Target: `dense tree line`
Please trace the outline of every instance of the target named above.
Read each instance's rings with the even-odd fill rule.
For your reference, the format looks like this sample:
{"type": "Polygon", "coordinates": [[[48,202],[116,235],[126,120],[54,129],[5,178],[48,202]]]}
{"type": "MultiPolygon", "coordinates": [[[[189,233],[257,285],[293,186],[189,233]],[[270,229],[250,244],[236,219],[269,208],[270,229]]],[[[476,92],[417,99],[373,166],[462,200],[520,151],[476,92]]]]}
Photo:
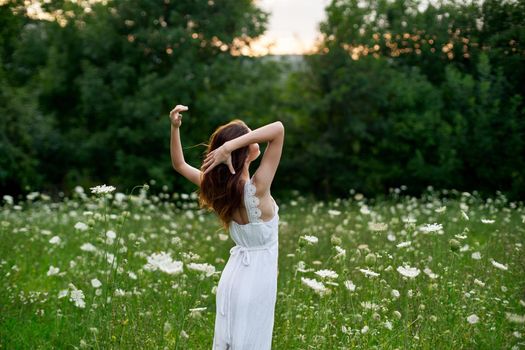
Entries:
{"type": "Polygon", "coordinates": [[[487,193],[502,190],[514,198],[522,198],[525,193],[524,99],[525,95],[524,1],[441,2],[422,7],[418,1],[354,0],[333,1],[326,9],[327,19],[320,25],[323,38],[315,55],[308,56],[298,63],[244,56],[252,40],[264,32],[268,17],[249,0],[133,1],[84,2],[54,1],[44,3],[38,19],[21,0],[12,0],[0,5],[0,154],[0,193],[20,193],[28,190],[67,191],[78,185],[88,186],[102,182],[111,183],[124,192],[151,179],[178,191],[193,191],[193,186],[174,174],[169,161],[169,122],[166,114],[175,103],[183,103],[191,107],[180,131],[187,161],[198,167],[207,137],[219,125],[235,118],[243,118],[252,129],[280,118],[287,129],[285,151],[275,186],[276,191],[295,189],[320,196],[346,196],[352,188],[371,196],[386,193],[390,187],[405,185],[415,195],[429,186],[487,193]]]}

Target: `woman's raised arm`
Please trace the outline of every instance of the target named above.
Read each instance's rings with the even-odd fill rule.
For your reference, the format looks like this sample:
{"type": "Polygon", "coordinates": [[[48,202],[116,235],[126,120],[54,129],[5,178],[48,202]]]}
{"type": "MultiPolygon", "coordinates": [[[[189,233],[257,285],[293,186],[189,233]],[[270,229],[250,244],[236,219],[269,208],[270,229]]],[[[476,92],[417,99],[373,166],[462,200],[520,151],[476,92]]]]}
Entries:
{"type": "Polygon", "coordinates": [[[188,107],[182,105],[178,105],[170,112],[171,130],[170,152],[172,165],[176,171],[195,184],[200,187],[201,181],[201,171],[198,169],[186,163],[183,153],[180,138],[180,131],[179,131],[182,121],[182,116],[180,113],[188,110],[188,107]]]}

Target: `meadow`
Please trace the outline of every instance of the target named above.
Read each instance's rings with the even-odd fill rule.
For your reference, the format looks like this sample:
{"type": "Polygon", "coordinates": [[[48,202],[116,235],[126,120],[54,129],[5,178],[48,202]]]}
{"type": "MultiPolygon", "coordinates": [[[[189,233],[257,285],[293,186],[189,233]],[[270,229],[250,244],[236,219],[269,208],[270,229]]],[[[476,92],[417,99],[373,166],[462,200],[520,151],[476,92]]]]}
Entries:
{"type": "MultiPolygon", "coordinates": [[[[388,197],[381,200],[369,199],[351,189],[348,198],[331,201],[315,201],[296,193],[285,199],[276,198],[280,208],[278,293],[272,349],[525,349],[525,211],[522,202],[509,202],[502,193],[483,200],[477,193],[429,189],[419,198],[404,195],[406,188],[392,189],[388,197]]],[[[199,209],[196,194],[170,193],[159,187],[156,195],[145,184],[128,195],[104,186],[87,190],[77,186],[70,196],[55,201],[45,194],[33,192],[18,200],[4,195],[0,209],[0,347],[4,349],[48,349],[52,348],[99,349],[210,349],[212,344],[216,287],[233,242],[213,214],[199,209]]]]}

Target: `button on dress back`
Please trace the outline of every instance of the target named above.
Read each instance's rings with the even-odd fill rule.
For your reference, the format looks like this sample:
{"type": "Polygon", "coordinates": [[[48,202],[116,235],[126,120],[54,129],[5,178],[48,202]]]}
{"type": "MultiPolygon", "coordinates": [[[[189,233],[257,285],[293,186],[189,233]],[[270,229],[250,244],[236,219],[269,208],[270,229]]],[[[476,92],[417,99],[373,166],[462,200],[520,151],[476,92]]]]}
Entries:
{"type": "Polygon", "coordinates": [[[256,195],[256,187],[251,177],[244,185],[243,201],[248,217],[249,222],[245,224],[240,224],[232,220],[229,229],[230,236],[236,245],[230,249],[230,256],[222,272],[216,293],[216,315],[213,344],[213,349],[225,349],[236,350],[251,349],[270,350],[271,346],[277,290],[278,234],[279,208],[274,199],[274,216],[269,220],[265,221],[261,220],[260,200],[256,195]]]}

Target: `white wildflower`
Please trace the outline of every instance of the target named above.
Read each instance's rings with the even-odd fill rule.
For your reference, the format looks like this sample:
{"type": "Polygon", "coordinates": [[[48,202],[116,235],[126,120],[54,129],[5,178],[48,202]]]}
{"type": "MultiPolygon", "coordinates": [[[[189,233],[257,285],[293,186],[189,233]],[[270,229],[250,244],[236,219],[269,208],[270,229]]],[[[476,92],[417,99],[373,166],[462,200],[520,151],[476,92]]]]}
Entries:
{"type": "Polygon", "coordinates": [[[311,244],[315,244],[318,243],[318,238],[315,236],[308,235],[304,235],[304,236],[299,237],[303,239],[306,241],[311,244]]]}
{"type": "Polygon", "coordinates": [[[420,271],[418,268],[407,266],[399,266],[397,269],[398,272],[402,275],[406,277],[413,278],[419,275],[420,271]]]}
{"type": "Polygon", "coordinates": [[[58,267],[55,267],[51,265],[49,268],[49,270],[47,272],[47,276],[53,276],[58,274],[60,270],[58,267]]]}
{"type": "Polygon", "coordinates": [[[444,212],[446,210],[446,206],[442,206],[442,207],[435,209],[435,212],[440,213],[444,212]]]}
{"type": "Polygon", "coordinates": [[[474,283],[482,287],[486,286],[485,285],[485,283],[477,279],[474,279],[474,283]]]}
{"type": "Polygon", "coordinates": [[[338,277],[338,274],[334,271],[326,269],[322,269],[315,272],[315,274],[323,278],[330,278],[334,279],[338,277]]]}
{"type": "Polygon", "coordinates": [[[443,229],[442,224],[434,223],[432,224],[426,224],[420,227],[420,231],[425,232],[423,233],[428,233],[438,231],[443,229]]]}
{"type": "Polygon", "coordinates": [[[14,201],[14,198],[12,196],[8,195],[4,195],[3,198],[4,201],[9,205],[13,205],[14,201]]]}
{"type": "Polygon", "coordinates": [[[378,310],[380,306],[372,302],[366,301],[364,301],[360,303],[363,308],[371,310],[378,310]]]}
{"type": "Polygon", "coordinates": [[[144,265],[144,269],[150,271],[154,271],[159,270],[169,274],[173,274],[173,275],[181,273],[183,270],[183,263],[180,261],[173,261],[169,253],[161,252],[159,253],[154,253],[147,257],[148,264],[144,265]]]}
{"type": "Polygon", "coordinates": [[[84,231],[88,230],[89,226],[82,222],[77,222],[74,226],[74,228],[80,231],[84,231]]]}
{"type": "Polygon", "coordinates": [[[365,205],[363,205],[362,207],[361,205],[360,212],[361,214],[366,215],[370,214],[370,212],[369,208],[365,205]]]}
{"type": "Polygon", "coordinates": [[[519,323],[521,324],[525,323],[525,315],[520,315],[508,312],[505,312],[506,317],[508,321],[515,323],[519,323]]]}
{"type": "Polygon", "coordinates": [[[91,283],[92,287],[97,288],[98,288],[103,284],[96,278],[95,278],[91,280],[91,283]]]}
{"type": "Polygon", "coordinates": [[[375,277],[379,276],[379,273],[377,273],[371,270],[367,269],[359,269],[361,272],[367,276],[375,277]]]}
{"type": "Polygon", "coordinates": [[[113,186],[108,186],[104,184],[105,185],[101,185],[93,187],[90,188],[92,193],[97,194],[104,194],[113,192],[116,188],[113,186]]]}
{"type": "Polygon", "coordinates": [[[203,311],[207,309],[206,307],[198,307],[200,308],[195,308],[189,309],[191,318],[192,317],[197,317],[201,315],[203,311]]]}
{"type": "Polygon", "coordinates": [[[424,273],[432,279],[436,279],[438,276],[437,274],[433,273],[431,269],[427,267],[423,270],[424,273]]]}
{"type": "Polygon", "coordinates": [[[191,263],[187,264],[187,266],[189,269],[201,272],[204,272],[206,275],[208,277],[215,273],[215,268],[214,266],[207,263],[191,263]]]}
{"type": "Polygon", "coordinates": [[[59,236],[56,236],[52,237],[49,241],[49,243],[54,244],[58,244],[62,241],[61,240],[59,236]]]}
{"type": "Polygon", "coordinates": [[[409,224],[413,224],[417,222],[416,218],[412,217],[413,216],[409,216],[407,217],[403,217],[403,219],[402,219],[404,223],[409,224]]]}
{"type": "Polygon", "coordinates": [[[491,262],[493,266],[501,270],[505,270],[504,271],[508,270],[508,266],[505,265],[498,262],[493,259],[491,259],[491,262]]]}
{"type": "Polygon", "coordinates": [[[473,314],[467,317],[467,321],[471,324],[474,324],[479,322],[479,317],[475,314],[473,314]]]}
{"type": "Polygon", "coordinates": [[[481,255],[480,252],[474,252],[471,254],[471,258],[475,260],[479,260],[481,259],[481,255]]]}
{"type": "Polygon", "coordinates": [[[85,297],[83,291],[78,289],[75,289],[70,292],[70,301],[74,302],[75,306],[79,307],[80,308],[85,308],[85,303],[84,299],[85,297]]]}
{"type": "Polygon", "coordinates": [[[317,279],[313,279],[302,277],[301,276],[301,280],[303,284],[312,289],[317,293],[321,295],[325,294],[328,290],[322,282],[315,280],[317,279]]]}
{"type": "Polygon", "coordinates": [[[118,297],[123,296],[125,296],[126,292],[123,290],[119,288],[117,288],[116,290],[115,288],[114,295],[118,297]]]}
{"type": "Polygon", "coordinates": [[[341,214],[341,212],[337,210],[329,209],[328,212],[329,215],[332,216],[337,216],[341,214]]]}
{"type": "Polygon", "coordinates": [[[411,241],[406,241],[404,242],[400,242],[400,243],[396,245],[396,247],[401,248],[403,248],[411,245],[411,241]]]}
{"type": "Polygon", "coordinates": [[[344,283],[345,286],[349,291],[354,292],[356,288],[355,284],[350,280],[346,280],[344,283]]]}
{"type": "Polygon", "coordinates": [[[368,229],[372,231],[384,231],[388,229],[388,224],[379,222],[369,222],[368,225],[368,229]]]}
{"type": "Polygon", "coordinates": [[[79,248],[83,251],[90,252],[96,252],[97,250],[97,248],[93,245],[90,243],[85,243],[79,248]]]}

